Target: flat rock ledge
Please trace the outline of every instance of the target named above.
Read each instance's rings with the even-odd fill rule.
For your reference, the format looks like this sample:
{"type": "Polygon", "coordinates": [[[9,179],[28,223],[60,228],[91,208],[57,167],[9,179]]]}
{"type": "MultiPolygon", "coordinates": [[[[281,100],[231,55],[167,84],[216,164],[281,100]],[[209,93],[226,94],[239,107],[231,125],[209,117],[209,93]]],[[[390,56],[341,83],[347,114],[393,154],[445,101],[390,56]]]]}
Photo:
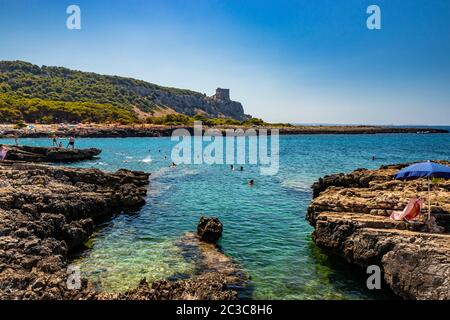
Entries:
{"type": "MultiPolygon", "coordinates": [[[[314,228],[313,239],[317,245],[343,257],[348,261],[364,267],[371,265],[377,265],[381,267],[386,282],[394,293],[406,299],[437,299],[446,300],[450,299],[450,181],[445,181],[433,186],[431,194],[432,225],[418,221],[413,222],[391,221],[388,216],[395,210],[402,210],[413,196],[427,200],[427,181],[422,179],[405,182],[393,179],[394,173],[409,164],[383,166],[377,170],[358,169],[348,174],[339,174],[323,177],[313,185],[314,198],[308,209],[307,219],[314,228]]],[[[429,211],[426,203],[422,213],[429,211]]],[[[447,161],[436,161],[448,165],[447,161]]]]}
{"type": "Polygon", "coordinates": [[[5,160],[32,162],[74,162],[92,159],[100,154],[101,150],[96,148],[82,149],[61,148],[51,147],[20,146],[12,145],[2,145],[8,148],[8,152],[5,160]]]}

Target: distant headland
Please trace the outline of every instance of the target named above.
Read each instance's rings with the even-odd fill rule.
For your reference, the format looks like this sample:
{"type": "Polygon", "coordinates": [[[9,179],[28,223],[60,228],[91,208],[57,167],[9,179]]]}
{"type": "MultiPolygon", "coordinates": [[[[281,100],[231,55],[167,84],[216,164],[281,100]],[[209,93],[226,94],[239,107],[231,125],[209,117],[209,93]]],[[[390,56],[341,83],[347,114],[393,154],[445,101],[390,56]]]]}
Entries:
{"type": "MultiPolygon", "coordinates": [[[[29,125],[18,129],[15,125],[0,125],[0,138],[27,137],[31,138],[44,137],[50,137],[54,135],[61,137],[68,137],[73,135],[80,137],[157,137],[171,136],[174,130],[182,128],[187,130],[191,134],[195,133],[193,125],[166,125],[148,124],[130,125],[108,124],[98,124],[92,123],[90,124],[70,125],[64,124],[56,125],[29,125]]],[[[203,131],[213,127],[218,130],[225,136],[227,129],[242,129],[245,131],[253,128],[258,135],[261,129],[278,129],[279,135],[298,135],[305,134],[309,135],[326,134],[424,134],[448,134],[450,131],[443,129],[431,129],[395,127],[369,126],[302,126],[261,124],[257,125],[213,125],[203,124],[203,131]]],[[[266,130],[268,134],[272,134],[270,130],[266,130]]]]}
{"type": "Polygon", "coordinates": [[[162,86],[136,79],[78,71],[62,67],[39,66],[23,61],[0,61],[0,119],[4,122],[18,122],[61,123],[88,122],[104,123],[111,122],[125,124],[143,122],[150,118],[174,114],[179,114],[189,116],[202,115],[208,118],[228,118],[238,121],[242,121],[252,118],[245,114],[242,103],[230,100],[230,90],[218,88],[215,94],[211,96],[190,90],[162,86]]]}
{"type": "Polygon", "coordinates": [[[364,134],[387,133],[449,133],[449,130],[430,128],[431,129],[375,126],[343,126],[323,125],[311,126],[293,125],[286,123],[269,123],[246,114],[241,103],[230,99],[230,89],[217,88],[215,94],[208,96],[206,94],[185,89],[166,87],[136,79],[71,70],[63,67],[38,66],[24,61],[0,61],[0,137],[18,136],[27,137],[38,137],[56,134],[60,136],[74,135],[90,137],[169,136],[176,128],[186,128],[191,131],[194,121],[201,121],[205,127],[214,127],[223,131],[227,128],[253,128],[257,130],[263,128],[277,128],[281,134],[364,134]]]}

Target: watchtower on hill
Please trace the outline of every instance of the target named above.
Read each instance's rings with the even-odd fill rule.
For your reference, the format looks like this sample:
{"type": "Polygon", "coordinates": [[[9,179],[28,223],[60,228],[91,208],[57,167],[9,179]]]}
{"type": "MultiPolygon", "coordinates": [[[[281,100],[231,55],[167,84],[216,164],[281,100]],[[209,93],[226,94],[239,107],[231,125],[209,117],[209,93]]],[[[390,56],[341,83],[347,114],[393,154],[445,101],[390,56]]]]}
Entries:
{"type": "Polygon", "coordinates": [[[226,101],[230,101],[230,89],[217,88],[216,90],[216,94],[213,97],[214,99],[219,100],[226,101]]]}

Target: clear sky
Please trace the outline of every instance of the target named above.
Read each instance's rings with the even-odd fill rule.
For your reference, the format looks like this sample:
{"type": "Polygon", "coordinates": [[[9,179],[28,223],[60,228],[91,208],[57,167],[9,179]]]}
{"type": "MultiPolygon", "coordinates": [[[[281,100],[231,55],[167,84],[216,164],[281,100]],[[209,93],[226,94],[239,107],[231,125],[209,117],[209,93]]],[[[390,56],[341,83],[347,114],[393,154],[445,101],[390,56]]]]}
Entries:
{"type": "Polygon", "coordinates": [[[230,88],[232,99],[243,102],[246,113],[274,122],[320,123],[417,124],[450,125],[450,0],[171,0],[129,0],[125,1],[87,0],[0,0],[0,60],[24,60],[40,65],[56,65],[87,71],[132,77],[163,85],[191,89],[212,95],[216,87],[230,88]],[[371,31],[366,28],[366,9],[371,4],[380,5],[382,17],[382,30],[371,31]],[[66,7],[75,3],[81,7],[82,30],[68,30],[66,26],[66,7]]]}

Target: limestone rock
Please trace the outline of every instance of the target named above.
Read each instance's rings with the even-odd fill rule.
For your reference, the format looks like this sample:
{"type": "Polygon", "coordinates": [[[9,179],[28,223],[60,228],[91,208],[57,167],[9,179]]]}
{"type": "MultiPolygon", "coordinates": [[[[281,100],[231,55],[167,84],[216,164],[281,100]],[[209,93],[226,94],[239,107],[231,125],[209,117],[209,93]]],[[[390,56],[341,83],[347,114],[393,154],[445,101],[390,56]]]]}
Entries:
{"type": "Polygon", "coordinates": [[[211,243],[215,243],[219,240],[222,235],[223,230],[223,226],[218,218],[201,217],[197,227],[197,233],[202,241],[211,243]]]}
{"type": "Polygon", "coordinates": [[[101,150],[95,148],[85,149],[57,148],[37,147],[29,146],[2,145],[8,148],[8,152],[5,160],[34,162],[73,162],[91,159],[100,154],[101,150]]]}
{"type": "Polygon", "coordinates": [[[66,284],[67,274],[66,274],[68,254],[82,245],[94,231],[94,220],[99,217],[104,217],[130,209],[143,203],[149,174],[124,170],[112,174],[93,169],[75,169],[24,163],[0,163],[0,181],[8,182],[0,189],[0,299],[70,299],[93,296],[86,281],[80,290],[69,290],[66,284]],[[122,188],[123,185],[132,185],[133,188],[122,188]]]}
{"type": "MultiPolygon", "coordinates": [[[[394,173],[409,164],[384,166],[377,170],[368,170],[360,169],[348,174],[342,174],[327,176],[321,179],[313,185],[314,198],[308,209],[307,219],[314,228],[313,239],[317,245],[343,257],[350,262],[363,266],[375,264],[382,268],[386,282],[395,293],[406,299],[450,299],[450,181],[445,181],[434,187],[431,193],[432,213],[432,226],[420,221],[407,222],[390,220],[388,216],[395,210],[402,210],[412,196],[427,199],[428,195],[426,179],[407,181],[393,180],[394,173]]],[[[428,209],[426,204],[422,213],[426,213],[428,209]]],[[[450,162],[440,161],[447,166],[450,162]]]]}

